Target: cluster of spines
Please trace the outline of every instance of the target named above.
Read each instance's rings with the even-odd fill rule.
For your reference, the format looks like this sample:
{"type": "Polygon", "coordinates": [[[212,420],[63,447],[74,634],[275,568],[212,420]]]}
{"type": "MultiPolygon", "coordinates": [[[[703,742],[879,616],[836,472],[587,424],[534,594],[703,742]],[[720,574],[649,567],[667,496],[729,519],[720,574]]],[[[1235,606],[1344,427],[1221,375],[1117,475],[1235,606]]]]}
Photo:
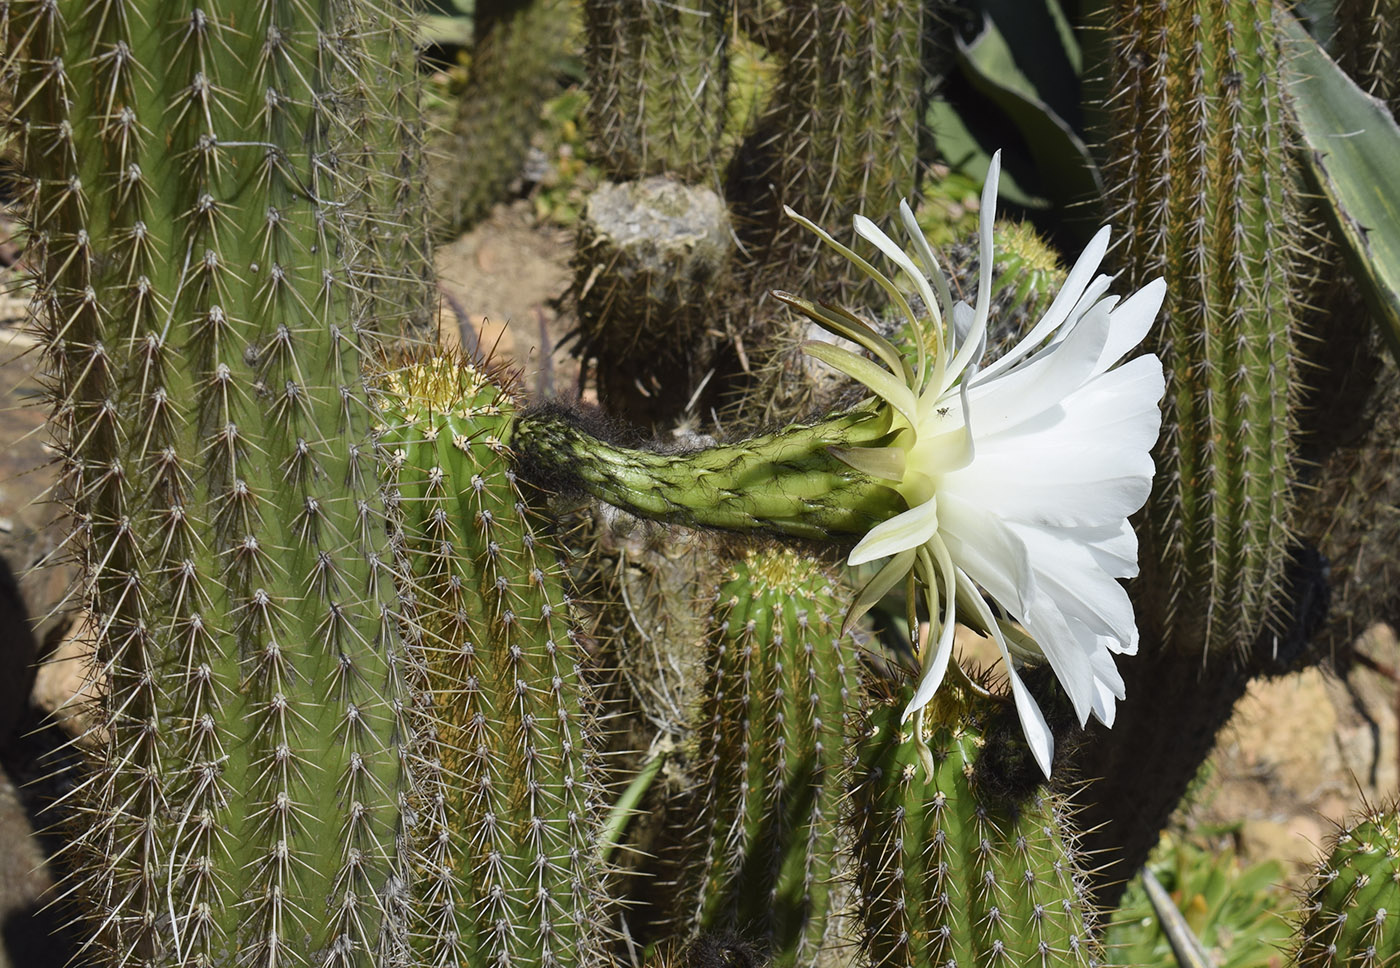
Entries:
{"type": "Polygon", "coordinates": [[[587,964],[602,938],[597,835],[600,784],[592,703],[579,669],[583,647],[552,542],[517,485],[508,446],[515,404],[482,371],[466,363],[440,358],[409,366],[391,377],[383,397],[381,446],[390,486],[414,697],[412,770],[415,778],[412,839],[415,845],[415,946],[424,963],[498,968],[587,964]]]}
{"type": "Polygon", "coordinates": [[[708,637],[708,676],[696,728],[694,759],[704,776],[693,795],[699,803],[700,864],[689,874],[698,888],[693,926],[701,931],[734,931],[765,948],[775,966],[809,966],[839,941],[849,857],[838,821],[844,790],[845,743],[859,685],[857,648],[850,636],[840,634],[841,608],[832,580],[820,567],[788,550],[754,550],[735,565],[717,596],[708,637]]]}
{"type": "Polygon", "coordinates": [[[873,968],[919,965],[1093,965],[1097,958],[1083,877],[1065,802],[1043,790],[1012,797],[987,763],[991,720],[1011,710],[994,708],[1002,699],[978,697],[965,685],[945,683],[920,722],[900,723],[901,703],[883,703],[870,714],[866,737],[859,743],[850,799],[850,818],[854,825],[864,950],[873,968]],[[913,740],[912,730],[922,728],[928,754],[926,759],[913,740]]]}
{"type": "Polygon", "coordinates": [[[699,0],[684,4],[657,3],[652,0],[586,0],[584,7],[591,117],[595,155],[609,177],[620,180],[669,173],[691,183],[717,188],[724,167],[718,155],[728,110],[728,55],[736,0],[699,0]]]}
{"type": "Polygon", "coordinates": [[[91,915],[88,953],[116,965],[271,963],[309,957],[325,965],[365,965],[378,958],[395,886],[399,719],[387,542],[378,505],[362,364],[373,351],[376,322],[366,280],[394,275],[360,239],[380,194],[355,131],[377,123],[358,79],[367,72],[368,39],[384,28],[379,12],[367,5],[266,2],[169,3],[152,0],[10,3],[7,77],[26,174],[36,317],[46,344],[64,494],[75,512],[102,694],[97,721],[98,761],[76,800],[86,824],[76,837],[74,894],[91,915]]]}
{"type": "Polygon", "coordinates": [[[439,228],[448,232],[480,220],[505,194],[507,188],[520,174],[545,101],[557,87],[557,72],[572,33],[570,6],[565,0],[478,0],[474,9],[474,41],[467,85],[461,96],[441,163],[442,173],[437,193],[444,223],[439,228]]]}
{"type": "Polygon", "coordinates": [[[1178,3],[1156,0],[1150,3],[1117,2],[1111,12],[1111,53],[1105,75],[1117,79],[1105,149],[1114,225],[1123,240],[1121,254],[1133,285],[1164,275],[1168,294],[1152,337],[1167,372],[1167,385],[1156,489],[1150,505],[1148,534],[1153,560],[1143,565],[1165,591],[1150,602],[1154,617],[1184,649],[1245,647],[1271,621],[1283,574],[1291,525],[1290,477],[1295,451],[1296,351],[1295,256],[1300,244],[1293,199],[1278,40],[1272,5],[1261,0],[1178,3]]]}
{"type": "Polygon", "coordinates": [[[1298,930],[1298,948],[1295,961],[1302,968],[1341,968],[1373,968],[1393,964],[1400,956],[1400,821],[1393,807],[1382,810],[1369,810],[1355,822],[1339,830],[1332,840],[1329,856],[1314,868],[1298,930]]]}
{"type": "Polygon", "coordinates": [[[773,235],[763,269],[795,292],[825,289],[825,295],[846,299],[859,278],[848,262],[811,243],[811,237],[781,214],[784,204],[819,224],[840,232],[860,213],[879,221],[895,212],[900,199],[917,192],[917,149],[924,81],[921,60],[925,3],[913,0],[787,0],[781,35],[785,40],[779,81],[762,128],[772,141],[764,148],[776,187],[773,210],[766,215],[773,235]]]}

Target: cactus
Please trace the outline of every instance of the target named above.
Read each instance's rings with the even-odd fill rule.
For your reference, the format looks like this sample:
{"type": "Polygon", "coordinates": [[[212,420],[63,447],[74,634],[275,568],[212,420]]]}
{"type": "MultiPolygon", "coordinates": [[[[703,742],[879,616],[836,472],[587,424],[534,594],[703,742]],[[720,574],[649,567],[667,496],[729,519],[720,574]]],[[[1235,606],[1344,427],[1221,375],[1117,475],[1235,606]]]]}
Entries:
{"type": "Polygon", "coordinates": [[[474,10],[474,43],[468,83],[460,98],[450,137],[446,139],[436,193],[443,223],[438,230],[453,230],[483,218],[521,171],[546,98],[556,89],[558,64],[567,51],[571,35],[571,14],[567,0],[477,0],[474,10]]]}
{"type": "Polygon", "coordinates": [[[638,181],[602,184],[588,199],[585,216],[580,222],[574,263],[580,355],[599,360],[597,380],[600,401],[612,412],[643,423],[683,411],[703,373],[694,370],[708,358],[717,292],[723,292],[729,284],[732,250],[730,216],[720,197],[708,188],[689,186],[655,175],[638,181]]]}
{"type": "Polygon", "coordinates": [[[923,78],[920,60],[925,4],[910,0],[788,0],[782,32],[787,40],[780,80],[761,128],[773,141],[763,149],[770,154],[776,193],[765,229],[773,234],[758,270],[764,280],[781,279],[784,288],[813,292],[848,303],[853,295],[871,296],[875,289],[852,270],[851,264],[817,247],[780,212],[786,204],[818,224],[845,227],[858,212],[879,221],[894,212],[901,197],[916,195],[918,128],[922,118],[923,78]]]}
{"type": "Polygon", "coordinates": [[[728,48],[736,0],[700,0],[685,4],[658,3],[653,0],[584,0],[590,113],[596,158],[610,179],[624,180],[667,173],[694,184],[718,189],[721,168],[719,152],[728,109],[728,48]]]}
{"type": "Polygon", "coordinates": [[[1271,5],[1262,0],[1180,3],[1114,4],[1107,76],[1123,79],[1108,109],[1107,182],[1113,186],[1111,222],[1123,231],[1122,258],[1133,286],[1165,275],[1168,296],[1154,334],[1168,375],[1164,429],[1146,539],[1153,550],[1144,566],[1152,619],[1166,629],[1174,648],[1217,652],[1247,648],[1270,622],[1281,588],[1291,524],[1290,474],[1295,454],[1294,407],[1298,393],[1294,253],[1300,249],[1280,84],[1278,39],[1271,5]]]}
{"type": "Polygon", "coordinates": [[[391,188],[355,133],[382,128],[371,93],[390,100],[401,78],[366,64],[370,40],[387,29],[369,7],[232,0],[210,6],[135,0],[9,3],[9,27],[25,44],[7,51],[26,173],[38,320],[46,343],[65,496],[76,516],[97,660],[105,684],[92,777],[77,795],[87,826],[78,832],[72,892],[90,912],[87,950],[115,965],[275,964],[308,957],[323,965],[367,965],[395,943],[403,883],[396,843],[401,747],[388,548],[377,503],[362,362],[373,349],[377,302],[368,281],[397,275],[363,239],[391,188]],[[374,76],[385,86],[372,93],[360,79],[374,76]]]}
{"type": "Polygon", "coordinates": [[[1394,807],[1382,810],[1369,809],[1355,822],[1340,829],[1332,840],[1328,857],[1317,865],[1307,890],[1303,919],[1298,928],[1295,962],[1301,968],[1327,968],[1345,966],[1352,968],[1375,968],[1394,963],[1400,956],[1400,827],[1394,807]]]}
{"type": "Polygon", "coordinates": [[[400,541],[401,602],[418,620],[412,623],[419,747],[412,760],[418,781],[416,895],[421,917],[420,952],[424,963],[472,966],[557,966],[589,963],[601,940],[597,836],[600,784],[591,700],[579,672],[582,645],[549,536],[534,516],[514,478],[509,450],[514,400],[471,364],[436,358],[393,374],[382,404],[385,425],[380,442],[387,452],[400,541]]]}
{"type": "Polygon", "coordinates": [[[709,639],[709,674],[696,731],[695,759],[708,774],[693,796],[701,802],[704,859],[690,875],[699,882],[694,924],[702,930],[735,930],[763,946],[775,966],[814,965],[820,952],[840,943],[842,898],[850,886],[842,882],[849,854],[838,833],[847,728],[859,687],[856,650],[850,637],[840,635],[841,607],[830,579],[818,566],[787,550],[756,550],[736,562],[717,596],[709,639]]]}
{"type": "Polygon", "coordinates": [[[1340,0],[1335,5],[1336,32],[1330,45],[1339,64],[1358,85],[1387,104],[1394,115],[1400,110],[1400,5],[1393,0],[1340,0]]]}
{"type": "Polygon", "coordinates": [[[905,725],[898,720],[903,703],[879,705],[871,714],[869,733],[857,749],[858,767],[851,794],[866,954],[874,968],[915,965],[986,964],[1090,965],[1094,963],[1093,912],[1085,900],[1079,857],[1069,825],[1069,809],[1057,795],[1033,788],[1026,794],[1014,758],[997,746],[1008,741],[1001,724],[1008,713],[1006,700],[979,697],[967,684],[943,683],[931,707],[905,725]],[[914,740],[914,730],[921,731],[927,757],[914,740]]]}

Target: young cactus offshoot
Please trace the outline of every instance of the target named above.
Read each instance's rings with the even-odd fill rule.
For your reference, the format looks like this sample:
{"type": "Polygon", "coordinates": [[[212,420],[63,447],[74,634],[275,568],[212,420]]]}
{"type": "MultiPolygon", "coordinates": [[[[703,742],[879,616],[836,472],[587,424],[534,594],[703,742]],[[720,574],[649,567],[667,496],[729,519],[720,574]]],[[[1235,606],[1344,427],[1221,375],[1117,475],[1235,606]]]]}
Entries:
{"type": "Polygon", "coordinates": [[[511,397],[470,364],[438,358],[393,373],[381,401],[382,438],[400,532],[400,596],[412,633],[408,643],[414,684],[415,866],[417,921],[415,944],[425,963],[498,968],[557,968],[588,963],[601,938],[597,826],[601,783],[591,699],[579,672],[581,644],[551,541],[517,487],[508,447],[515,407],[511,397]]]}

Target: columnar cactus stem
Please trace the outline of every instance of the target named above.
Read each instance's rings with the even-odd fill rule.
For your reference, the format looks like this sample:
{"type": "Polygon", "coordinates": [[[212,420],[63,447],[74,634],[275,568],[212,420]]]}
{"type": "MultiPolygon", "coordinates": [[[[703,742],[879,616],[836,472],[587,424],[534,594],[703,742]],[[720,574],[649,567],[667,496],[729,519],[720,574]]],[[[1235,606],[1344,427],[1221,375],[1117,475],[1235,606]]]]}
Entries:
{"type": "Polygon", "coordinates": [[[1281,589],[1291,523],[1290,475],[1295,453],[1293,408],[1297,394],[1293,257],[1299,247],[1280,78],[1278,40],[1271,5],[1260,0],[1179,3],[1115,3],[1107,77],[1122,78],[1110,108],[1107,162],[1113,187],[1111,222],[1123,230],[1123,257],[1133,284],[1165,275],[1168,295],[1155,333],[1168,380],[1156,492],[1149,507],[1151,558],[1145,567],[1155,617],[1180,649],[1245,649],[1268,622],[1281,589]]]}
{"type": "Polygon", "coordinates": [[[388,547],[379,512],[361,364],[375,344],[369,279],[396,275],[363,244],[363,227],[378,218],[377,164],[353,133],[379,124],[360,78],[377,75],[367,62],[368,41],[386,28],[366,6],[293,0],[100,0],[11,3],[12,28],[26,39],[13,73],[37,279],[36,309],[47,346],[66,493],[84,540],[87,598],[104,689],[95,775],[79,795],[88,825],[79,835],[78,894],[93,912],[89,948],[114,965],[280,964],[303,959],[323,965],[367,965],[375,961],[402,883],[395,875],[401,749],[388,547]]]}
{"type": "Polygon", "coordinates": [[[722,166],[717,156],[728,110],[728,44],[734,17],[734,0],[695,0],[681,5],[650,0],[584,0],[591,115],[598,161],[612,179],[633,179],[667,173],[695,184],[718,188],[722,166]]]}
{"type": "Polygon", "coordinates": [[[545,100],[557,88],[556,73],[570,36],[570,6],[563,0],[478,0],[474,9],[475,40],[468,84],[462,95],[447,148],[450,155],[444,162],[443,183],[438,192],[445,230],[479,221],[504,194],[506,187],[519,175],[545,100]]]}
{"type": "Polygon", "coordinates": [[[1303,918],[1298,927],[1296,962],[1302,968],[1331,968],[1335,966],[1373,968],[1394,963],[1400,953],[1400,824],[1394,808],[1370,811],[1337,832],[1331,843],[1329,856],[1318,863],[1308,888],[1303,918]]]}
{"type": "Polygon", "coordinates": [[[870,717],[870,734],[860,745],[851,801],[856,840],[866,954],[875,968],[915,965],[1017,964],[1090,966],[1095,963],[1091,907],[1086,900],[1079,860],[1064,803],[1045,790],[1016,797],[999,788],[997,768],[991,766],[992,740],[995,700],[980,699],[967,687],[946,683],[921,716],[902,725],[898,720],[902,703],[880,705],[870,717]],[[919,730],[929,753],[925,760],[913,738],[919,730]]]}
{"type": "Polygon", "coordinates": [[[924,3],[906,0],[789,0],[786,6],[784,66],[765,128],[772,130],[777,203],[770,214],[776,237],[765,270],[781,274],[783,286],[810,292],[813,285],[842,302],[844,290],[858,281],[849,264],[810,244],[807,235],[780,214],[785,204],[820,225],[847,226],[857,212],[880,221],[895,210],[900,199],[916,192],[918,131],[923,91],[921,56],[924,3]]]}
{"type": "Polygon", "coordinates": [[[841,943],[842,908],[852,886],[848,881],[849,850],[837,822],[842,801],[848,720],[854,719],[859,686],[857,653],[852,639],[839,633],[843,608],[829,579],[818,566],[789,551],[758,550],[736,563],[717,597],[709,638],[710,672],[697,731],[695,758],[708,775],[693,795],[700,803],[704,862],[690,873],[699,882],[695,924],[702,930],[737,930],[765,947],[774,966],[811,966],[829,947],[841,943]]]}
{"type": "Polygon", "coordinates": [[[394,374],[382,404],[386,427],[382,435],[402,538],[399,571],[405,608],[418,619],[411,624],[415,692],[417,823],[418,949],[425,964],[497,968],[585,966],[597,953],[600,931],[598,834],[600,781],[591,699],[579,672],[582,645],[551,544],[517,487],[506,442],[514,414],[514,402],[476,368],[437,358],[394,374]]]}

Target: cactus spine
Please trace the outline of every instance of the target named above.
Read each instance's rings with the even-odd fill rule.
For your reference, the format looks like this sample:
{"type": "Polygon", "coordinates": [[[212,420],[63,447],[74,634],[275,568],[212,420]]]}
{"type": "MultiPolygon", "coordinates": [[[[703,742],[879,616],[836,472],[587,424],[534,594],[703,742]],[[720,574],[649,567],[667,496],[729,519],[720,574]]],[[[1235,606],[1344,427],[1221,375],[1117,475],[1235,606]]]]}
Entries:
{"type": "Polygon", "coordinates": [[[46,335],[65,490],[85,540],[86,592],[105,689],[99,718],[104,741],[79,802],[90,823],[78,836],[77,892],[93,912],[90,949],[118,965],[276,964],[305,958],[324,965],[367,965],[378,958],[386,912],[397,904],[396,803],[401,761],[387,543],[377,505],[362,364],[376,327],[367,279],[394,275],[361,240],[381,193],[354,132],[378,125],[359,79],[369,75],[367,39],[385,29],[368,7],[331,3],[315,8],[290,0],[184,4],[159,0],[11,3],[14,35],[27,38],[13,70],[37,279],[36,310],[46,335]]]}
{"type": "Polygon", "coordinates": [[[993,718],[1010,712],[996,709],[998,700],[977,698],[964,684],[944,683],[927,712],[904,726],[898,721],[902,704],[883,704],[872,712],[870,733],[860,746],[852,797],[866,954],[874,968],[919,965],[1025,964],[1086,966],[1093,963],[1092,908],[1086,903],[1075,842],[1067,827],[1067,806],[1043,790],[1017,800],[998,790],[998,767],[989,765],[993,718]],[[921,729],[932,758],[925,762],[912,740],[912,729],[921,729]]]}
{"type": "Polygon", "coordinates": [[[1154,332],[1168,377],[1158,481],[1150,507],[1148,536],[1160,574],[1149,584],[1166,590],[1152,601],[1153,619],[1166,625],[1179,648],[1218,651],[1247,646],[1268,622],[1280,588],[1291,524],[1290,473],[1295,451],[1293,405],[1297,396],[1293,254],[1298,247],[1280,80],[1278,39],[1270,4],[1257,0],[1179,3],[1115,3],[1107,76],[1123,79],[1109,109],[1108,182],[1114,186],[1112,222],[1123,230],[1123,256],[1133,286],[1164,274],[1168,297],[1154,332]]]}
{"type": "Polygon", "coordinates": [[[766,949],[775,966],[814,965],[821,950],[838,942],[847,848],[838,835],[847,727],[859,686],[856,650],[851,639],[840,635],[842,609],[828,575],[791,551],[757,550],[735,564],[717,598],[709,638],[710,670],[699,719],[695,759],[708,774],[696,794],[702,804],[706,857],[695,874],[700,882],[695,924],[701,930],[737,930],[766,949]]]}
{"type": "Polygon", "coordinates": [[[1400,956],[1400,823],[1393,808],[1369,811],[1356,822],[1338,831],[1332,842],[1330,855],[1316,867],[1308,890],[1303,922],[1299,926],[1296,964],[1303,968],[1331,968],[1335,966],[1373,968],[1394,963],[1400,956]]]}
{"type": "Polygon", "coordinates": [[[591,705],[578,669],[581,647],[558,562],[516,484],[508,457],[514,402],[471,365],[438,358],[394,374],[385,400],[383,436],[402,530],[400,569],[405,609],[419,616],[410,646],[416,672],[417,888],[424,964],[503,967],[587,965],[599,942],[597,820],[599,783],[591,705]]]}

